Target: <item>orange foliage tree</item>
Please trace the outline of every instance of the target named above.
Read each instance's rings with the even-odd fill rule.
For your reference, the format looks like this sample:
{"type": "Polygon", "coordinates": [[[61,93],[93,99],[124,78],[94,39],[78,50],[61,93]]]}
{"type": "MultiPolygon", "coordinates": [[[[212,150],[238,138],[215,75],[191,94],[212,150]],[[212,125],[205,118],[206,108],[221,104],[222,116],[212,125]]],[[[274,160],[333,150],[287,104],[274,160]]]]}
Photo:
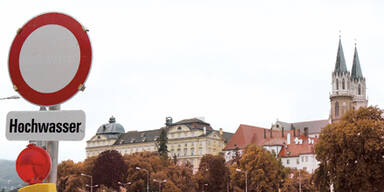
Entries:
{"type": "Polygon", "coordinates": [[[327,183],[328,187],[322,189],[323,192],[329,189],[329,185],[333,185],[334,191],[382,191],[384,188],[384,126],[383,111],[376,107],[369,107],[367,108],[361,108],[356,111],[350,111],[338,122],[329,125],[321,131],[319,141],[315,147],[316,157],[320,162],[320,167],[315,173],[322,176],[314,176],[316,185],[319,187],[327,183]]]}

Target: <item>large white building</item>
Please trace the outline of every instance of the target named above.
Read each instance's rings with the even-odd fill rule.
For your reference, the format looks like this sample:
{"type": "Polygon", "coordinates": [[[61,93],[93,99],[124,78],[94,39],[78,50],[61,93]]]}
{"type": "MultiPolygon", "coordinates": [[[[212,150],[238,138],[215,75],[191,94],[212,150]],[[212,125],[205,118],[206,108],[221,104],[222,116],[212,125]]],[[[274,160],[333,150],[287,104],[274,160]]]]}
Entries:
{"type": "MultiPolygon", "coordinates": [[[[189,162],[193,165],[194,171],[197,171],[201,159],[203,155],[208,154],[216,155],[221,153],[227,142],[231,138],[233,134],[225,132],[220,128],[219,130],[214,130],[209,123],[207,123],[200,119],[195,118],[182,120],[174,123],[172,122],[172,118],[167,117],[165,127],[168,139],[167,147],[169,151],[169,157],[176,156],[180,163],[185,163],[189,162]]],[[[145,131],[131,131],[125,132],[123,126],[117,123],[114,117],[111,117],[108,124],[104,124],[98,129],[96,134],[91,139],[87,141],[86,153],[88,157],[97,155],[103,151],[113,149],[118,151],[123,154],[131,154],[137,152],[142,152],[146,151],[153,152],[157,151],[156,141],[159,137],[162,129],[156,129],[145,131]]]]}

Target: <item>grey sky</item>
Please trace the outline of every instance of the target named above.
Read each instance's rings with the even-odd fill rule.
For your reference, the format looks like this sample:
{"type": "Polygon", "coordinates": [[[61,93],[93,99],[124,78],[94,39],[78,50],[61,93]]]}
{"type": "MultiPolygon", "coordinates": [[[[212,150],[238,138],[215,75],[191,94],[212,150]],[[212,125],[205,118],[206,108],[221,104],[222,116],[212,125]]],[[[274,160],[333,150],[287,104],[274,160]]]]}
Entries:
{"type": "MultiPolygon", "coordinates": [[[[59,160],[72,159],[77,161],[85,159],[85,142],[93,135],[101,124],[106,123],[112,114],[127,130],[143,130],[159,128],[164,124],[166,116],[171,116],[176,120],[203,116],[215,129],[222,128],[226,131],[235,132],[240,123],[268,127],[277,119],[290,122],[323,119],[328,118],[331,75],[335,63],[338,39],[338,30],[342,30],[342,39],[348,70],[351,70],[354,42],[356,37],[363,74],[367,80],[369,104],[384,107],[384,89],[380,86],[383,81],[384,61],[383,53],[384,47],[383,2],[363,0],[359,1],[349,0],[338,1],[282,0],[249,1],[241,0],[145,1],[82,1],[68,0],[59,2],[49,1],[6,1],[1,1],[0,10],[1,25],[0,36],[0,97],[15,95],[9,78],[7,64],[9,49],[17,30],[31,18],[42,13],[54,11],[70,14],[88,28],[94,54],[91,72],[86,83],[87,89],[62,105],[62,109],[83,109],[88,116],[85,141],[71,142],[60,142],[59,160]]],[[[0,120],[3,124],[0,129],[0,159],[15,159],[27,142],[6,141],[5,136],[5,119],[7,111],[36,110],[39,108],[22,99],[16,100],[0,101],[0,120]]]]}

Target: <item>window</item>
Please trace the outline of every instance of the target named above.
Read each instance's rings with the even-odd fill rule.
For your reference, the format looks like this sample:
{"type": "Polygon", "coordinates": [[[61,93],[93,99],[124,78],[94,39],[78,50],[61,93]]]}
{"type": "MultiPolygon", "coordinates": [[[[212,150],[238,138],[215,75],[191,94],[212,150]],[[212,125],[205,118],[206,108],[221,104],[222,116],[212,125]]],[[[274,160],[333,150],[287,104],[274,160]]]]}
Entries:
{"type": "Polygon", "coordinates": [[[177,130],[180,131],[183,129],[180,127],[178,127],[177,130]]]}
{"type": "Polygon", "coordinates": [[[185,143],[184,146],[187,147],[187,143],[185,143]]]}
{"type": "Polygon", "coordinates": [[[342,79],[342,88],[344,91],[345,87],[345,81],[346,80],[342,79]]]}
{"type": "Polygon", "coordinates": [[[195,155],[194,154],[194,148],[191,148],[191,156],[195,155]]]}
{"type": "Polygon", "coordinates": [[[336,80],[336,90],[340,89],[339,88],[339,83],[337,78],[336,80]]]}
{"type": "Polygon", "coordinates": [[[335,105],[335,116],[338,117],[339,115],[339,104],[336,100],[335,105]]]}
{"type": "Polygon", "coordinates": [[[203,148],[199,148],[199,154],[202,155],[203,154],[202,149],[203,148]]]}
{"type": "Polygon", "coordinates": [[[299,164],[300,163],[298,158],[297,160],[296,158],[296,163],[299,164]]]}
{"type": "Polygon", "coordinates": [[[304,157],[301,157],[301,161],[304,162],[304,157]]]}
{"type": "Polygon", "coordinates": [[[287,160],[287,165],[291,164],[290,163],[290,160],[288,158],[287,160]]]}
{"type": "Polygon", "coordinates": [[[308,162],[308,156],[305,156],[305,162],[308,162]]]}
{"type": "Polygon", "coordinates": [[[184,149],[184,156],[187,156],[187,149],[184,149]]]}
{"type": "Polygon", "coordinates": [[[361,85],[359,83],[358,88],[358,95],[361,95],[361,85]]]}

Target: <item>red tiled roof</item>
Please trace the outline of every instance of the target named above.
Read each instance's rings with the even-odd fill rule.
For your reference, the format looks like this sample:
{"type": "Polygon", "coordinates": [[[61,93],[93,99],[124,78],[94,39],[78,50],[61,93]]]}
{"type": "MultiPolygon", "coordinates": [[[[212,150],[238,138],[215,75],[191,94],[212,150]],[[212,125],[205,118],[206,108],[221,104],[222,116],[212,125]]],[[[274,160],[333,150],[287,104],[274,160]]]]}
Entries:
{"type": "MultiPolygon", "coordinates": [[[[240,125],[236,132],[228,143],[224,149],[224,150],[228,150],[235,149],[237,146],[241,149],[246,147],[247,145],[251,144],[260,140],[259,138],[264,136],[264,129],[266,128],[263,128],[241,124],[240,125]]],[[[256,143],[257,144],[259,145],[260,144],[256,143]]]]}
{"type": "Polygon", "coordinates": [[[303,140],[303,143],[301,144],[296,144],[295,141],[291,142],[291,144],[284,146],[283,146],[278,155],[278,157],[298,157],[299,155],[306,154],[314,154],[314,146],[317,142],[318,140],[319,139],[310,137],[312,138],[309,139],[314,140],[314,143],[308,143],[308,137],[306,137],[303,135],[299,138],[303,140]]]}
{"type": "MultiPolygon", "coordinates": [[[[232,150],[236,148],[242,149],[251,144],[255,144],[259,146],[274,146],[278,145],[282,146],[287,143],[287,135],[290,134],[290,144],[295,143],[294,130],[284,130],[284,137],[282,134],[282,130],[272,130],[272,138],[271,135],[271,130],[269,129],[241,124],[224,149],[225,150],[232,150]]],[[[299,136],[305,140],[309,138],[304,136],[304,132],[299,136]]],[[[296,136],[300,133],[296,132],[296,136]]]]}

